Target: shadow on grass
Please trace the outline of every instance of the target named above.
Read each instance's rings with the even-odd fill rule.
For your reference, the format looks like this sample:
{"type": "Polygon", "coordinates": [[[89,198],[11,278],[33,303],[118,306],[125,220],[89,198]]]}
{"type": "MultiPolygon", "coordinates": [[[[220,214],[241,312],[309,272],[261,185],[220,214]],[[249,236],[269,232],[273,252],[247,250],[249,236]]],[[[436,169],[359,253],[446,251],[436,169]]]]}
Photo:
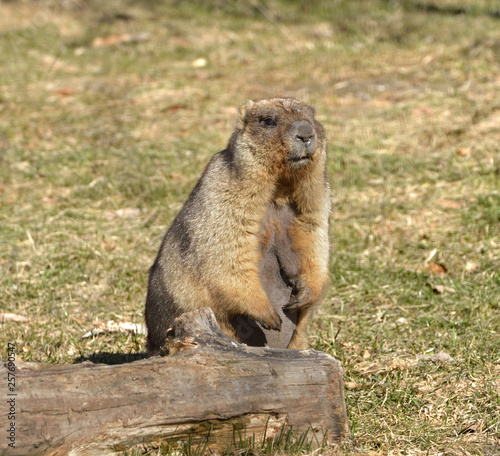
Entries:
{"type": "Polygon", "coordinates": [[[500,18],[500,9],[496,7],[492,7],[488,9],[484,8],[478,8],[474,9],[474,5],[462,7],[457,1],[458,5],[441,5],[437,2],[430,2],[430,3],[418,1],[416,2],[410,2],[406,5],[410,8],[430,13],[455,16],[460,15],[464,15],[476,12],[476,14],[483,14],[495,18],[500,18]]]}
{"type": "Polygon", "coordinates": [[[87,361],[97,364],[102,364],[113,365],[130,363],[136,361],[148,358],[148,355],[145,353],[114,353],[102,352],[100,353],[95,353],[87,356],[83,356],[75,360],[75,364],[81,363],[87,361]]]}

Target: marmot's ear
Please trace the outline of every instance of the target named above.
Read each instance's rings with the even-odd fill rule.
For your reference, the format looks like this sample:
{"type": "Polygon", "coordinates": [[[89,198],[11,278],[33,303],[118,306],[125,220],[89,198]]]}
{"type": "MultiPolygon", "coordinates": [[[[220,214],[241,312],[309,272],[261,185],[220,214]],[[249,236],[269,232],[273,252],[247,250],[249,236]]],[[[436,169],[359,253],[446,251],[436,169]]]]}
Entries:
{"type": "Polygon", "coordinates": [[[238,110],[238,119],[237,119],[235,127],[238,129],[242,129],[244,127],[245,121],[246,116],[248,111],[254,106],[255,102],[251,100],[247,100],[245,104],[241,105],[238,110]]]}

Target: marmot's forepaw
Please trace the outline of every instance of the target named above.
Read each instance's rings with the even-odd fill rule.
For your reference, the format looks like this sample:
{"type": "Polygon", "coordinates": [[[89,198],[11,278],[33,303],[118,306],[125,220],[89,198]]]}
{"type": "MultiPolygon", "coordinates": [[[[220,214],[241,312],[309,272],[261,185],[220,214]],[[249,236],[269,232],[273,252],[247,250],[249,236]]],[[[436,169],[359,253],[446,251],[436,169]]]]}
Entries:
{"type": "Polygon", "coordinates": [[[296,312],[302,308],[310,304],[310,287],[306,286],[304,280],[299,280],[295,286],[289,302],[283,308],[284,311],[292,312],[296,312]]]}
{"type": "Polygon", "coordinates": [[[280,331],[281,329],[282,322],[281,318],[277,312],[276,312],[273,307],[272,312],[271,312],[264,318],[255,319],[264,329],[269,330],[273,330],[280,331]]]}

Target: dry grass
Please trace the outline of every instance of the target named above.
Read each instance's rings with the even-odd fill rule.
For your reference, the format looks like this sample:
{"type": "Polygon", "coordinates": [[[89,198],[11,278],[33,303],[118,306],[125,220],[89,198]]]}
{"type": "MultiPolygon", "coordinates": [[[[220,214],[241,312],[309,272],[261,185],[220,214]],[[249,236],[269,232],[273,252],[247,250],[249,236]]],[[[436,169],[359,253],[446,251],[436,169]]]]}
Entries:
{"type": "Polygon", "coordinates": [[[0,2],[0,292],[2,310],[28,317],[29,322],[1,322],[0,345],[5,356],[7,342],[16,342],[22,359],[49,362],[73,362],[82,358],[112,361],[114,353],[135,355],[143,350],[144,335],[110,331],[97,337],[81,339],[87,331],[108,320],[142,323],[147,274],[165,230],[193,186],[210,156],[226,145],[237,108],[245,99],[279,95],[299,97],[315,105],[330,137],[330,172],[334,202],[331,227],[331,288],[311,332],[311,344],[339,358],[344,366],[352,434],[341,451],[345,454],[416,455],[500,455],[500,104],[500,33],[498,7],[495,1],[300,1],[120,2],[20,0],[0,2]],[[445,352],[451,359],[434,356],[445,352]]]}

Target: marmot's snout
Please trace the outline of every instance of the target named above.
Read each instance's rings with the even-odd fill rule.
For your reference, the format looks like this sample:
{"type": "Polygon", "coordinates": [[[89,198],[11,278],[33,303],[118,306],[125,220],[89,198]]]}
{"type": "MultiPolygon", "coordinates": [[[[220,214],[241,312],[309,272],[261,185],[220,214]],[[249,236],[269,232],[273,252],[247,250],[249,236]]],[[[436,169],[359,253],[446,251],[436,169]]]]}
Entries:
{"type": "Polygon", "coordinates": [[[294,168],[300,167],[310,162],[313,155],[314,155],[316,147],[316,134],[314,129],[308,121],[303,120],[292,123],[290,133],[292,140],[292,147],[289,155],[289,159],[294,168]]]}

